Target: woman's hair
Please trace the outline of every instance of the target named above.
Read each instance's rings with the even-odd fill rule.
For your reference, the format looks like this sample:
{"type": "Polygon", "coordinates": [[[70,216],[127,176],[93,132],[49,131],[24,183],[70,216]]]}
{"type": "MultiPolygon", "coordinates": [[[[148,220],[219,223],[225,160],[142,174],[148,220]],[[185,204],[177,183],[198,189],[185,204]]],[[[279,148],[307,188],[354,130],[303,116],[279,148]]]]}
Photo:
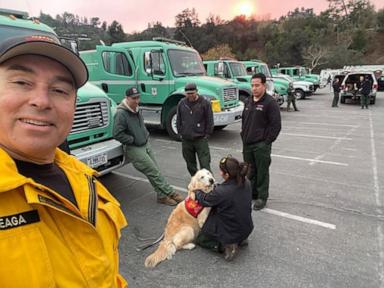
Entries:
{"type": "Polygon", "coordinates": [[[243,162],[240,163],[235,157],[234,159],[231,155],[227,155],[229,156],[223,157],[220,161],[219,168],[225,173],[229,174],[229,179],[236,179],[238,185],[243,185],[245,181],[245,178],[248,173],[248,170],[249,166],[247,163],[243,162]]]}

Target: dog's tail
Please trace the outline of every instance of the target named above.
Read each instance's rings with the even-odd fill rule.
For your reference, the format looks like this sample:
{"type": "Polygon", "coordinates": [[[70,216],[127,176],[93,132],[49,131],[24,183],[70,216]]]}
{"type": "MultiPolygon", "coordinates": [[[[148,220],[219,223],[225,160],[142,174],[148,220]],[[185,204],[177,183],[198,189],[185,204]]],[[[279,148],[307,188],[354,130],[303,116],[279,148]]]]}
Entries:
{"type": "Polygon", "coordinates": [[[156,251],[147,257],[145,261],[145,266],[148,267],[154,267],[160,263],[161,262],[167,259],[171,259],[172,257],[176,252],[176,247],[172,242],[167,240],[164,240],[160,242],[159,246],[156,251]]]}

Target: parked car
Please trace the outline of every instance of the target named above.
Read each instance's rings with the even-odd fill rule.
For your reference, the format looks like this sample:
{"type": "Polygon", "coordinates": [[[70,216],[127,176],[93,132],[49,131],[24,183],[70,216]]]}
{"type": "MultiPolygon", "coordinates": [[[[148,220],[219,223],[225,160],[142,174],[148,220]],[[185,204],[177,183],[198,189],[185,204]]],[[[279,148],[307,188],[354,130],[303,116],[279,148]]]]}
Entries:
{"type": "Polygon", "coordinates": [[[371,92],[369,96],[370,104],[375,104],[376,98],[376,94],[378,86],[378,83],[375,76],[373,72],[363,71],[354,71],[346,74],[341,84],[340,103],[345,103],[346,99],[350,99],[356,102],[360,102],[361,95],[358,90],[358,85],[361,76],[367,77],[372,84],[371,92]]]}

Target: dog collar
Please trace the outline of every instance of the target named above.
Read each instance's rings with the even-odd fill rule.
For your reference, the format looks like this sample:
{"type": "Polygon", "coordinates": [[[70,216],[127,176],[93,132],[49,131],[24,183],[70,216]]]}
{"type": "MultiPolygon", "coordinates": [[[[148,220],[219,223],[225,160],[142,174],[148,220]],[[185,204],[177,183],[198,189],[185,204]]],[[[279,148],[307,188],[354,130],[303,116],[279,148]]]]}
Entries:
{"type": "Polygon", "coordinates": [[[197,201],[192,199],[189,197],[188,196],[185,200],[185,207],[189,214],[193,216],[194,218],[198,218],[197,217],[203,209],[204,207],[197,202],[197,201]]]}

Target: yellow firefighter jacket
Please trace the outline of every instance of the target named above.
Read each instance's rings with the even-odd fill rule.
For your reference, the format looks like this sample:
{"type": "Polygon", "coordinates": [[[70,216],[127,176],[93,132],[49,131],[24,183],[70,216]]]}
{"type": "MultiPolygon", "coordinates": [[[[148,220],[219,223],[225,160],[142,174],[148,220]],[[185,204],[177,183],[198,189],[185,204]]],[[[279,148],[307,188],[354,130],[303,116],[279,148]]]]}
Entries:
{"type": "Polygon", "coordinates": [[[126,287],[128,283],[119,275],[118,266],[118,241],[120,237],[120,229],[127,224],[117,201],[106,189],[102,184],[95,180],[92,176],[96,172],[73,157],[57,149],[55,156],[55,162],[65,173],[72,187],[78,206],[77,207],[54,191],[19,174],[14,162],[4,150],[0,149],[0,287],[11,288],[15,287],[44,288],[53,287],[88,288],[105,288],[126,287]]]}

